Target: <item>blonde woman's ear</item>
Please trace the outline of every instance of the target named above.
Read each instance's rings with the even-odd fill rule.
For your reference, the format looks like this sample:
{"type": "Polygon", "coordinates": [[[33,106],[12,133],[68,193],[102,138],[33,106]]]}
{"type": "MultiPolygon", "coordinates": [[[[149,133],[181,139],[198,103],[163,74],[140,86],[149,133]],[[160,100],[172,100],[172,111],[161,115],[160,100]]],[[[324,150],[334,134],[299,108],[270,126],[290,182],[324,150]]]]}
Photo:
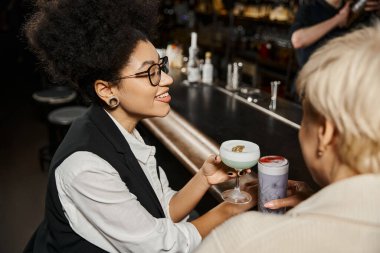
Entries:
{"type": "Polygon", "coordinates": [[[318,129],[318,156],[322,156],[323,154],[328,148],[330,146],[334,143],[335,132],[336,130],[335,126],[332,122],[331,120],[325,119],[321,122],[321,123],[318,129]]]}

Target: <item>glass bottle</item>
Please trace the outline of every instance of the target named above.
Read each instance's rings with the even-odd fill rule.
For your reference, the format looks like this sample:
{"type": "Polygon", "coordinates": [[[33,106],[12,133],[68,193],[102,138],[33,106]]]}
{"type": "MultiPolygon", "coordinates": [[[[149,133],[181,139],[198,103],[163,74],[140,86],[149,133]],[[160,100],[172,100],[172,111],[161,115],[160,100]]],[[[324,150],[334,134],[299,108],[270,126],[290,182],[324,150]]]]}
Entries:
{"type": "Polygon", "coordinates": [[[192,31],[191,36],[191,45],[189,48],[189,58],[187,66],[187,81],[191,84],[196,84],[200,82],[201,80],[200,70],[198,57],[197,56],[198,52],[197,41],[197,33],[192,31]]]}
{"type": "Polygon", "coordinates": [[[349,26],[359,18],[364,12],[365,6],[367,2],[367,0],[357,0],[351,7],[350,16],[347,25],[349,26]]]}
{"type": "Polygon", "coordinates": [[[206,52],[205,57],[205,62],[203,66],[202,73],[202,83],[209,84],[211,85],[213,82],[213,65],[211,61],[211,56],[212,56],[211,52],[206,52]]]}

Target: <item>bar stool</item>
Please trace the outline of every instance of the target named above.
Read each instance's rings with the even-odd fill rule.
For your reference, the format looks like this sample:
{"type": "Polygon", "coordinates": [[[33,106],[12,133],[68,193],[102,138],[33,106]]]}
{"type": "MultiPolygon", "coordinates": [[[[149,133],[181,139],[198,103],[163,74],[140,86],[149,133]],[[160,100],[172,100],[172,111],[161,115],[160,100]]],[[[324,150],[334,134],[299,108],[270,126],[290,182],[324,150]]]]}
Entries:
{"type": "Polygon", "coordinates": [[[73,102],[77,97],[77,92],[71,88],[66,86],[54,86],[41,90],[37,91],[32,94],[32,98],[36,101],[41,109],[41,118],[45,121],[49,112],[64,105],[68,105],[73,102]]]}
{"type": "Polygon", "coordinates": [[[51,159],[59,145],[63,139],[67,132],[72,122],[78,117],[82,115],[87,111],[87,107],[83,106],[65,106],[60,108],[52,110],[48,115],[47,120],[48,118],[49,143],[48,145],[41,148],[39,152],[39,156],[41,168],[42,171],[49,167],[51,159]]]}

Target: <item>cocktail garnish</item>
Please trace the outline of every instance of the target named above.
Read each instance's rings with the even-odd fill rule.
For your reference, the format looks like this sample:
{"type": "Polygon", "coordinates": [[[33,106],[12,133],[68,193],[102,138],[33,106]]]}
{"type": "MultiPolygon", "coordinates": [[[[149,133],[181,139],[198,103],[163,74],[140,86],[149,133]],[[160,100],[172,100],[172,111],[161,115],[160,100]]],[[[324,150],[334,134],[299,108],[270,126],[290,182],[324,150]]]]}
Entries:
{"type": "Polygon", "coordinates": [[[232,148],[232,152],[243,152],[243,149],[246,147],[243,145],[238,145],[232,148]]]}

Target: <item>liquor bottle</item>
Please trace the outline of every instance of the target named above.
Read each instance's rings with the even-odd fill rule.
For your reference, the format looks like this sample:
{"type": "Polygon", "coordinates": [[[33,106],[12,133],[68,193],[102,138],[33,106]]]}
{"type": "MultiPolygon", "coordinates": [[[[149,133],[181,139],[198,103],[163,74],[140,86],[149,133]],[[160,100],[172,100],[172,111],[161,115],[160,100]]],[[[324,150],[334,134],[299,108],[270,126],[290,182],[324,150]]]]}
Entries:
{"type": "Polygon", "coordinates": [[[349,26],[359,18],[364,12],[365,6],[367,2],[367,0],[358,0],[353,4],[352,4],[350,12],[350,16],[348,21],[347,24],[349,26]]]}
{"type": "Polygon", "coordinates": [[[200,82],[201,81],[201,77],[199,63],[197,55],[198,51],[197,42],[197,33],[192,31],[191,36],[191,45],[189,48],[189,58],[187,66],[187,79],[190,85],[191,84],[196,84],[200,82]]]}
{"type": "Polygon", "coordinates": [[[211,52],[206,52],[205,57],[205,62],[203,66],[202,73],[202,82],[206,84],[210,84],[210,86],[213,82],[213,66],[211,60],[211,52]]]}

